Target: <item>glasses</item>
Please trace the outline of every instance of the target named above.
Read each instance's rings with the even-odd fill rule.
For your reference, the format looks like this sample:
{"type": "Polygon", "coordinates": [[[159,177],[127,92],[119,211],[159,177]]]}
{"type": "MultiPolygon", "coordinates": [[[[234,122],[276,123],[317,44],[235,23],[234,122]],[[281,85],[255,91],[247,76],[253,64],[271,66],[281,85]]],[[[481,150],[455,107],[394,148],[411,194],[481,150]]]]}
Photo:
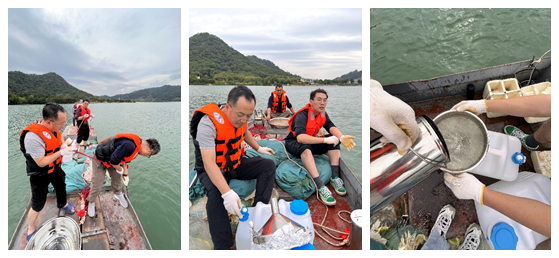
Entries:
{"type": "Polygon", "coordinates": [[[61,122],[57,123],[56,121],[52,120],[50,120],[51,122],[58,126],[62,126],[66,124],[66,121],[64,120],[61,122]]]}
{"type": "Polygon", "coordinates": [[[324,98],[316,98],[315,101],[325,103],[327,103],[328,99],[327,101],[327,98],[322,99],[324,98]]]}

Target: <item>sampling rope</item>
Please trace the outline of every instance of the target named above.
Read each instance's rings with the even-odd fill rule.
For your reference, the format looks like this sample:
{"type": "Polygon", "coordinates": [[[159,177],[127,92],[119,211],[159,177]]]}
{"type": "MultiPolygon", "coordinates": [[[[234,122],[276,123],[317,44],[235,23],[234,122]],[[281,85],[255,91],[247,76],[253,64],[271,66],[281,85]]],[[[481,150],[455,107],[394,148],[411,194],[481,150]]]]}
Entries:
{"type": "MultiPolygon", "coordinates": [[[[319,190],[310,173],[306,168],[300,165],[296,162],[290,158],[284,144],[280,141],[278,141],[283,147],[286,154],[287,158],[305,171],[311,178],[311,180],[315,186],[316,190],[316,194],[317,198],[326,208],[325,216],[320,224],[313,222],[313,224],[318,226],[327,234],[332,238],[343,242],[336,244],[331,242],[324,237],[317,231],[315,231],[319,237],[323,239],[323,240],[331,245],[336,246],[342,246],[349,243],[349,238],[341,238],[333,236],[331,233],[325,230],[326,229],[342,234],[349,235],[349,232],[344,232],[324,226],[323,224],[327,217],[328,211],[328,206],[321,201],[319,194],[319,190]]],[[[347,213],[351,214],[350,211],[343,210],[338,212],[338,217],[342,220],[352,225],[352,222],[347,220],[341,216],[341,213],[347,213]]]]}

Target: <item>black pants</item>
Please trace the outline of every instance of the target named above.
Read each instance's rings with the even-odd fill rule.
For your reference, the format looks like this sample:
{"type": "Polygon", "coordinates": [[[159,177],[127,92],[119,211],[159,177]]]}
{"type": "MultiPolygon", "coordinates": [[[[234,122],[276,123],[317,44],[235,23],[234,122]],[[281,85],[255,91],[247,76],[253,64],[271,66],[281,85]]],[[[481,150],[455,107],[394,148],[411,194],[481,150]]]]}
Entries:
{"type": "Polygon", "coordinates": [[[83,123],[85,124],[81,124],[81,125],[79,128],[77,135],[76,143],[79,144],[83,141],[87,141],[89,138],[90,131],[88,123],[83,123]]]}
{"type": "MultiPolygon", "coordinates": [[[[234,242],[230,223],[228,213],[224,206],[220,191],[211,181],[207,173],[205,171],[197,173],[199,179],[206,189],[208,199],[206,209],[211,237],[214,245],[214,249],[219,250],[224,250],[230,248],[234,242]]],[[[247,158],[243,157],[240,164],[237,168],[237,179],[242,180],[248,180],[257,179],[255,197],[253,206],[260,202],[268,204],[271,196],[275,180],[275,164],[271,159],[267,159],[260,157],[247,158]]],[[[229,173],[224,173],[224,177],[229,184],[229,173]]]]}
{"type": "Polygon", "coordinates": [[[35,175],[29,177],[31,188],[32,195],[31,200],[32,209],[37,212],[41,211],[45,205],[48,192],[48,186],[50,182],[55,189],[57,201],[57,208],[62,208],[67,204],[66,195],[65,172],[58,166],[52,173],[45,175],[35,175]]]}

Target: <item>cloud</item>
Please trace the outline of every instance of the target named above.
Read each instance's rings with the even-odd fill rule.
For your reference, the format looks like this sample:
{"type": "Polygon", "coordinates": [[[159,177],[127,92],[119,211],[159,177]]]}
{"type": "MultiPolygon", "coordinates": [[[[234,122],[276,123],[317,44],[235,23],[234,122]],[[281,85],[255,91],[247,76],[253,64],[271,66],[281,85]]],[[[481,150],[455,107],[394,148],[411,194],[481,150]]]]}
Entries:
{"type": "Polygon", "coordinates": [[[270,60],[283,70],[308,78],[314,78],[333,79],[356,69],[361,71],[362,28],[361,9],[196,9],[190,8],[189,13],[189,37],[201,31],[216,35],[232,47],[244,55],[255,55],[260,58],[270,60]]]}
{"type": "Polygon", "coordinates": [[[75,87],[95,95],[112,95],[125,93],[149,87],[157,87],[167,84],[180,85],[180,75],[162,71],[180,71],[181,61],[181,9],[8,9],[8,71],[16,70],[26,73],[44,74],[51,71],[59,74],[75,87]]]}

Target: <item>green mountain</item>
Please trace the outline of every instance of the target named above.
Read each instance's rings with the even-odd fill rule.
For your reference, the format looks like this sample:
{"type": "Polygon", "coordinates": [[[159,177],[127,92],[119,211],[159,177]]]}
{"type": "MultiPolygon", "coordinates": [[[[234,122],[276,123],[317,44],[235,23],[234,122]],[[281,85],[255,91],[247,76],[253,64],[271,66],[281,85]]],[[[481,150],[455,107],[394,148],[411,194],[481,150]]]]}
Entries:
{"type": "Polygon", "coordinates": [[[289,84],[294,84],[298,83],[300,76],[284,71],[268,60],[261,59],[255,56],[245,56],[228,45],[222,40],[216,36],[208,33],[198,33],[189,38],[189,84],[237,84],[260,85],[271,85],[276,83],[289,84]]]}
{"type": "Polygon", "coordinates": [[[171,86],[167,85],[156,88],[145,89],[126,94],[117,95],[113,97],[105,96],[96,96],[76,88],[59,75],[53,72],[47,73],[42,75],[32,74],[28,74],[18,71],[8,71],[8,104],[43,104],[49,102],[53,102],[61,104],[68,103],[73,103],[81,99],[87,98],[92,102],[120,102],[143,101],[155,101],[159,102],[170,101],[180,101],[181,93],[180,86],[171,86]]]}
{"type": "Polygon", "coordinates": [[[84,91],[78,89],[66,82],[62,77],[57,74],[52,72],[41,75],[32,74],[28,74],[18,71],[8,71],[8,104],[43,104],[50,101],[58,103],[72,103],[80,99],[88,98],[93,102],[96,98],[95,96],[84,91]]]}
{"type": "Polygon", "coordinates": [[[115,99],[126,100],[132,100],[146,102],[162,102],[177,101],[181,101],[181,86],[164,85],[164,86],[153,88],[149,88],[140,90],[125,94],[119,94],[109,98],[115,99]]]}
{"type": "Polygon", "coordinates": [[[335,80],[341,80],[352,79],[357,80],[362,78],[362,71],[360,70],[355,70],[351,72],[350,72],[339,77],[335,78],[335,80]]]}

